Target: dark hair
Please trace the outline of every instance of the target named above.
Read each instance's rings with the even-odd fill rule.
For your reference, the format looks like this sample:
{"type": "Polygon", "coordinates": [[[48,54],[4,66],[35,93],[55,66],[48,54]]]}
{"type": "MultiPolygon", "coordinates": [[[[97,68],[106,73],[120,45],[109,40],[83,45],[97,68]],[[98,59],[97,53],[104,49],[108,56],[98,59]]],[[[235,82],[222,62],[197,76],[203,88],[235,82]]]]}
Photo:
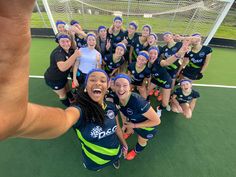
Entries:
{"type": "Polygon", "coordinates": [[[105,117],[104,114],[104,110],[103,110],[101,105],[100,105],[96,102],[92,100],[89,96],[87,92],[84,92],[84,87],[79,87],[77,93],[77,95],[75,105],[79,105],[79,108],[80,106],[82,113],[83,111],[83,116],[85,120],[85,125],[90,122],[92,122],[96,123],[103,126],[105,117]]]}

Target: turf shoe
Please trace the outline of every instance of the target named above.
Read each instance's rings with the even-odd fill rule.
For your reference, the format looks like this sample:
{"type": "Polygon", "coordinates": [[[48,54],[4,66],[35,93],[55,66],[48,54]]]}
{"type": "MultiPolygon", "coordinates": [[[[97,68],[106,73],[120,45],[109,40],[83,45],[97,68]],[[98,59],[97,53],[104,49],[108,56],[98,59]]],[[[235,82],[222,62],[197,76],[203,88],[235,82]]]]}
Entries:
{"type": "Polygon", "coordinates": [[[123,132],[123,137],[125,140],[129,138],[131,135],[132,134],[124,133],[123,132]]]}
{"type": "Polygon", "coordinates": [[[136,156],[137,154],[134,149],[132,150],[127,154],[126,159],[129,160],[133,160],[136,156]]]}
{"type": "Polygon", "coordinates": [[[159,107],[158,105],[157,110],[157,114],[160,118],[161,117],[162,111],[159,107]]]}
{"type": "Polygon", "coordinates": [[[112,164],[115,169],[119,169],[120,167],[120,160],[115,161],[113,164],[112,164]]]}

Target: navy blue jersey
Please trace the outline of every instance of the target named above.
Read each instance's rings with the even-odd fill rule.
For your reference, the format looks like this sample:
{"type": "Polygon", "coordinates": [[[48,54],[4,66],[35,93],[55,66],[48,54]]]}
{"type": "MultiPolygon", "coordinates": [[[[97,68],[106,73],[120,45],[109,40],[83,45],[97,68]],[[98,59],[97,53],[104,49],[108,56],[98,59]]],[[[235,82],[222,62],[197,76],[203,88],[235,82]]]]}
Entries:
{"type": "Polygon", "coordinates": [[[127,117],[128,121],[131,121],[133,123],[138,123],[146,121],[147,119],[143,114],[147,112],[150,108],[151,107],[150,103],[138,94],[132,92],[128,101],[126,105],[124,106],[120,104],[120,110],[123,114],[123,115],[127,117]]]}
{"type": "Polygon", "coordinates": [[[151,82],[156,85],[160,86],[160,87],[168,89],[171,88],[172,80],[171,76],[169,74],[166,69],[167,68],[162,67],[160,64],[160,58],[158,58],[158,60],[157,58],[151,67],[151,78],[152,76],[151,82]]]}
{"type": "Polygon", "coordinates": [[[140,72],[137,71],[136,66],[136,62],[131,62],[133,63],[129,64],[128,69],[130,71],[131,75],[131,80],[133,85],[140,85],[138,86],[142,85],[144,78],[149,78],[150,76],[151,71],[149,67],[146,65],[144,69],[140,72]]]}
{"type": "Polygon", "coordinates": [[[105,70],[107,74],[111,74],[113,71],[114,70],[124,64],[125,60],[123,56],[121,57],[119,61],[115,62],[113,58],[114,58],[114,55],[112,54],[107,54],[109,55],[105,55],[104,60],[105,64],[106,62],[104,69],[105,70]]]}
{"type": "Polygon", "coordinates": [[[198,92],[194,90],[192,90],[192,92],[188,95],[187,96],[183,94],[182,90],[181,88],[177,88],[174,92],[174,93],[172,94],[177,96],[176,99],[180,104],[184,103],[188,103],[192,101],[192,100],[197,98],[201,96],[200,95],[199,92],[198,92]]]}
{"type": "Polygon", "coordinates": [[[119,30],[121,31],[117,34],[116,35],[112,34],[109,33],[109,30],[107,30],[107,35],[108,39],[112,40],[111,41],[112,54],[113,53],[115,52],[116,45],[124,39],[124,31],[123,30],[119,30]]]}
{"type": "Polygon", "coordinates": [[[84,158],[84,162],[85,166],[89,169],[95,170],[100,169],[110,163],[116,161],[121,151],[121,147],[119,139],[115,132],[117,127],[116,121],[116,117],[118,113],[118,111],[113,103],[109,102],[106,102],[106,106],[104,111],[105,115],[105,120],[104,125],[100,125],[94,122],[90,122],[85,124],[85,118],[83,112],[79,106],[75,106],[80,110],[80,118],[74,126],[74,128],[81,143],[82,147],[82,153],[84,158]]]}
{"type": "MultiPolygon", "coordinates": [[[[166,59],[177,53],[182,46],[182,42],[177,42],[174,46],[170,48],[166,45],[162,47],[160,54],[164,60],[165,59],[166,59]]],[[[177,72],[180,66],[179,60],[176,60],[174,63],[166,67],[168,72],[171,76],[173,79],[175,76],[175,75],[177,72]]]]}
{"type": "Polygon", "coordinates": [[[136,61],[137,57],[138,57],[138,53],[143,50],[148,51],[149,45],[145,46],[144,44],[141,44],[140,39],[139,37],[141,36],[136,36],[134,39],[132,44],[130,45],[132,45],[134,49],[132,55],[132,61],[136,61]]]}
{"type": "Polygon", "coordinates": [[[129,56],[130,48],[134,42],[134,39],[138,37],[138,34],[135,32],[133,37],[131,38],[129,38],[128,33],[128,31],[125,31],[124,36],[124,37],[127,41],[128,42],[126,46],[127,49],[124,55],[124,56],[127,62],[129,58],[129,56]]]}
{"type": "Polygon", "coordinates": [[[61,47],[59,46],[53,50],[50,56],[50,65],[44,74],[46,80],[47,79],[53,81],[58,81],[67,80],[67,78],[71,68],[63,72],[58,69],[57,63],[61,61],[65,62],[74,52],[73,48],[72,50],[71,48],[68,53],[61,47]]]}
{"type": "Polygon", "coordinates": [[[86,42],[85,38],[80,38],[79,36],[75,35],[76,46],[79,48],[83,47],[87,47],[87,40],[86,42]]]}
{"type": "Polygon", "coordinates": [[[212,53],[212,49],[210,47],[206,46],[202,46],[201,50],[200,51],[196,53],[192,51],[187,52],[185,56],[185,57],[189,58],[189,62],[187,66],[186,66],[184,70],[186,71],[184,72],[191,73],[192,75],[197,74],[201,71],[201,70],[205,62],[206,58],[208,54],[212,53]]]}

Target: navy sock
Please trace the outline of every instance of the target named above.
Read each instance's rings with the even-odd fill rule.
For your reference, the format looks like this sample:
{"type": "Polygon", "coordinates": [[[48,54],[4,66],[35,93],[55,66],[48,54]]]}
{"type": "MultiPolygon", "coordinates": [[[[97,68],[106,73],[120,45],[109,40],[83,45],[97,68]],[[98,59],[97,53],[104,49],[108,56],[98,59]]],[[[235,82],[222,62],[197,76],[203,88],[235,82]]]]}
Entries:
{"type": "Polygon", "coordinates": [[[162,110],[166,108],[166,106],[165,108],[162,104],[159,106],[159,110],[162,110]]]}
{"type": "Polygon", "coordinates": [[[67,107],[71,106],[70,105],[69,99],[67,97],[59,100],[62,102],[63,106],[64,105],[67,107]]]}
{"type": "Polygon", "coordinates": [[[141,146],[138,142],[135,147],[135,152],[137,153],[141,153],[139,152],[143,151],[146,146],[147,145],[143,146],[141,146]]]}

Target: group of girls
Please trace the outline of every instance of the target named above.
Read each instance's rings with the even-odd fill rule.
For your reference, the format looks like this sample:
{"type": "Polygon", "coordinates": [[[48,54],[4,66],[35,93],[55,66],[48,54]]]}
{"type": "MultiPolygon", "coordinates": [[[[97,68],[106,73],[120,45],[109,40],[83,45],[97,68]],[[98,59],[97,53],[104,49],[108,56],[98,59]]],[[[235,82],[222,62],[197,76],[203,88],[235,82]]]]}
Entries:
{"type": "Polygon", "coordinates": [[[69,25],[62,21],[57,21],[56,25],[59,33],[56,36],[56,42],[60,45],[51,53],[50,60],[50,65],[45,74],[45,79],[46,83],[59,97],[62,103],[67,107],[72,106],[75,113],[79,118],[74,127],[82,146],[83,162],[86,168],[93,170],[98,170],[112,163],[115,168],[119,167],[119,158],[122,152],[127,160],[131,160],[146,147],[148,140],[153,138],[157,131],[157,127],[160,123],[161,111],[168,108],[177,113],[181,113],[187,118],[191,118],[194,107],[195,107],[196,99],[200,96],[198,92],[192,89],[192,82],[202,78],[211,57],[212,48],[201,45],[201,38],[200,34],[194,34],[188,37],[184,37],[167,32],[163,33],[163,37],[165,45],[161,47],[158,43],[158,39],[157,34],[153,33],[150,25],[144,25],[141,30],[141,34],[137,33],[138,25],[134,22],[130,22],[126,31],[122,27],[123,19],[118,16],[113,19],[113,23],[108,29],[104,26],[99,26],[96,34],[92,32],[85,33],[78,21],[72,20],[69,25]],[[138,136],[137,145],[128,152],[128,146],[125,139],[135,132],[138,136]],[[159,91],[160,104],[155,111],[150,105],[149,96],[155,93],[156,97],[159,91]],[[72,85],[76,88],[77,92],[71,92],[69,83],[67,79],[69,74],[72,79],[72,85]],[[119,110],[123,121],[122,129],[120,128],[117,116],[119,110]],[[180,82],[180,87],[175,89],[176,84],[180,82]]]}

